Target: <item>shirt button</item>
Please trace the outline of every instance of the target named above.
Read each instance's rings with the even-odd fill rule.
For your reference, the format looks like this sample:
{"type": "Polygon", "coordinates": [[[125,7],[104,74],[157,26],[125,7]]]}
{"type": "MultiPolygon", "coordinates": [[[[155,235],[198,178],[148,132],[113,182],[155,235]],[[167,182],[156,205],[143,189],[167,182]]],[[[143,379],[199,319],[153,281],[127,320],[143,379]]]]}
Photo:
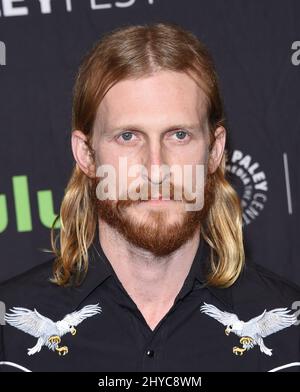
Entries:
{"type": "Polygon", "coordinates": [[[149,349],[149,350],[146,351],[146,355],[149,357],[153,357],[154,355],[154,351],[149,349]]]}

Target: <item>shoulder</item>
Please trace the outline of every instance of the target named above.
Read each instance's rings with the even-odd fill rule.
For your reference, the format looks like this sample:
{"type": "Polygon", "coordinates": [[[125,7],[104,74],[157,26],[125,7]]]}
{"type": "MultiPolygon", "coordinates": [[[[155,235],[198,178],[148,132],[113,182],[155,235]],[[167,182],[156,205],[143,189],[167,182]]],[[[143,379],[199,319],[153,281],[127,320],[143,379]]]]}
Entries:
{"type": "Polygon", "coordinates": [[[65,303],[69,301],[70,297],[70,289],[61,287],[51,282],[53,266],[55,258],[53,257],[45,262],[26,271],[1,283],[0,284],[0,300],[4,305],[7,311],[13,307],[23,307],[31,309],[35,308],[49,312],[54,315],[61,307],[64,308],[65,303]]]}
{"type": "Polygon", "coordinates": [[[39,282],[39,284],[44,281],[44,284],[48,282],[51,276],[52,272],[52,268],[54,260],[54,257],[53,257],[48,259],[48,260],[21,273],[0,283],[0,287],[1,291],[4,290],[13,290],[17,287],[24,286],[31,286],[39,282]]]}
{"type": "Polygon", "coordinates": [[[295,309],[300,307],[300,286],[293,282],[279,275],[258,263],[248,260],[247,259],[244,268],[235,284],[233,286],[233,293],[236,302],[240,302],[241,303],[246,301],[255,302],[272,306],[280,306],[293,308],[295,309]]]}

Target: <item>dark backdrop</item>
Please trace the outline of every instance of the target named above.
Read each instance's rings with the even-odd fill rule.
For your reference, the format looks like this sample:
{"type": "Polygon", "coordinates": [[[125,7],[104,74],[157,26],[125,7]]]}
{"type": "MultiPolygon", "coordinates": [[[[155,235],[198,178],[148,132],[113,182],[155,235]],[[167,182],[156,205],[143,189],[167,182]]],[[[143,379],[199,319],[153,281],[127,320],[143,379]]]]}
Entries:
{"type": "Polygon", "coordinates": [[[0,244],[1,249],[0,280],[4,280],[46,260],[52,256],[39,250],[50,247],[49,227],[60,205],[73,162],[70,146],[71,104],[71,92],[76,72],[83,54],[107,31],[121,25],[161,21],[175,22],[192,31],[207,45],[214,57],[219,75],[228,121],[230,159],[228,165],[231,180],[242,198],[244,209],[244,230],[248,253],[255,261],[300,284],[300,275],[298,227],[299,213],[299,154],[300,108],[299,104],[300,72],[300,2],[296,0],[275,1],[251,0],[119,0],[0,0],[0,38],[1,43],[0,68],[0,244]]]}

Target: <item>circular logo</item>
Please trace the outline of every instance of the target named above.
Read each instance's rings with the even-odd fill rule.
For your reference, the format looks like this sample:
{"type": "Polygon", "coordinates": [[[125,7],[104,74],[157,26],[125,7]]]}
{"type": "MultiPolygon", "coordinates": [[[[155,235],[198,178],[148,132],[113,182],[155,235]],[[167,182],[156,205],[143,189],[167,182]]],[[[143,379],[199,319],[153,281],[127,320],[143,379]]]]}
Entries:
{"type": "Polygon", "coordinates": [[[237,192],[240,197],[243,211],[243,224],[247,225],[257,218],[263,209],[267,200],[268,184],[265,173],[261,169],[260,164],[253,159],[249,154],[245,154],[239,150],[234,150],[228,158],[226,166],[227,171],[226,175],[228,180],[237,192]]]}

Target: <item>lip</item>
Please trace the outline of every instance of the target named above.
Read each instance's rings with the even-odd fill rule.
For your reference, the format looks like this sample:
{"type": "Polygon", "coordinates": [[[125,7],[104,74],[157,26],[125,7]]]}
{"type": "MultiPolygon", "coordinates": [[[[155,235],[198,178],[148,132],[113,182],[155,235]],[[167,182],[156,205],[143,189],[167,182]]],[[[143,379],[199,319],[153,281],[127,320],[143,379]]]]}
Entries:
{"type": "Polygon", "coordinates": [[[173,201],[174,200],[168,199],[163,199],[161,195],[159,195],[159,197],[154,199],[142,200],[143,203],[147,203],[147,205],[151,205],[155,206],[164,205],[173,201]]]}
{"type": "Polygon", "coordinates": [[[146,200],[142,201],[150,204],[160,204],[172,201],[173,200],[154,199],[156,200],[146,200]]]}

